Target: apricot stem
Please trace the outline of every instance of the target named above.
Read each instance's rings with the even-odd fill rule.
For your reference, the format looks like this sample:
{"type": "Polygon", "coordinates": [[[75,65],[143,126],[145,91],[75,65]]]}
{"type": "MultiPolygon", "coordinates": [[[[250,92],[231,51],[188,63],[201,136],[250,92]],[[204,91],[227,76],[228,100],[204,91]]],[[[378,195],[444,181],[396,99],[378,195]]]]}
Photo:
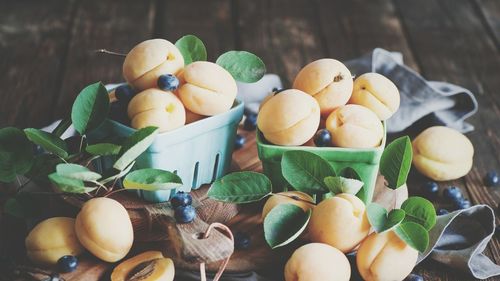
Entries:
{"type": "Polygon", "coordinates": [[[303,199],[295,195],[289,195],[277,193],[273,194],[276,195],[277,195],[290,198],[294,200],[304,202],[312,205],[316,205],[316,203],[309,201],[305,199],[303,199]]]}
{"type": "Polygon", "coordinates": [[[96,53],[112,55],[116,56],[125,57],[126,57],[126,54],[115,52],[104,49],[98,49],[94,51],[96,53]]]}

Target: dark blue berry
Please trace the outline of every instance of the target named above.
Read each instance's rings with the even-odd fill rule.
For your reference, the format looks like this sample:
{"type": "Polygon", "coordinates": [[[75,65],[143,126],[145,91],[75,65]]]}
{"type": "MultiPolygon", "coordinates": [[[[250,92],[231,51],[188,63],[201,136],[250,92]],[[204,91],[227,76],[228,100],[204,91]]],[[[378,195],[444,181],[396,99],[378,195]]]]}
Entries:
{"type": "Polygon", "coordinates": [[[129,125],[130,121],[127,114],[127,105],[120,102],[114,102],[110,104],[110,111],[109,116],[111,119],[116,121],[125,125],[129,125]]]}
{"type": "Polygon", "coordinates": [[[245,119],[244,123],[243,128],[248,131],[252,131],[256,129],[257,125],[257,115],[255,114],[248,114],[245,119]]]}
{"type": "Polygon", "coordinates": [[[408,275],[405,279],[405,281],[424,281],[424,278],[422,276],[415,274],[412,274],[408,275]]]}
{"type": "Polygon", "coordinates": [[[170,200],[170,202],[173,208],[176,208],[180,206],[184,206],[191,205],[192,203],[192,196],[188,193],[180,191],[179,190],[170,200]]]}
{"type": "Polygon", "coordinates": [[[175,207],[174,214],[175,218],[178,223],[188,223],[193,221],[196,216],[196,212],[194,207],[190,205],[185,205],[187,206],[180,206],[176,208],[175,207]]]}
{"type": "Polygon", "coordinates": [[[234,243],[235,249],[242,250],[248,249],[249,248],[251,243],[251,239],[249,235],[245,233],[241,232],[237,232],[234,236],[234,243]]]}
{"type": "Polygon", "coordinates": [[[425,183],[422,188],[423,188],[423,192],[427,195],[434,196],[438,193],[439,189],[439,185],[435,182],[434,181],[430,181],[426,183],[425,183]]]}
{"type": "Polygon", "coordinates": [[[438,216],[445,215],[449,213],[449,211],[447,209],[441,208],[436,211],[436,212],[438,216]]]}
{"type": "Polygon", "coordinates": [[[286,89],[283,88],[276,88],[276,87],[272,89],[273,96],[274,95],[278,94],[286,89]]]}
{"type": "Polygon", "coordinates": [[[121,103],[126,104],[134,97],[135,93],[135,92],[130,85],[126,84],[125,85],[121,85],[116,88],[115,91],[115,95],[118,100],[121,103]]]}
{"type": "Polygon", "coordinates": [[[471,203],[468,199],[462,198],[454,202],[456,209],[466,209],[471,207],[471,203]]]}
{"type": "Polygon", "coordinates": [[[486,175],[484,180],[486,186],[490,186],[491,187],[499,185],[500,181],[500,179],[496,171],[489,171],[486,175]]]}
{"type": "Polygon", "coordinates": [[[157,85],[159,89],[167,91],[172,91],[176,90],[179,86],[180,83],[178,79],[175,75],[169,74],[165,74],[167,75],[160,75],[158,78],[157,85]]]}
{"type": "Polygon", "coordinates": [[[78,260],[75,256],[69,255],[65,255],[58,260],[57,264],[59,271],[64,272],[70,272],[75,271],[78,265],[78,260]]]}
{"type": "Polygon", "coordinates": [[[322,130],[317,131],[314,137],[314,142],[317,147],[323,147],[330,146],[332,138],[330,133],[329,131],[325,129],[320,129],[322,130]]]}
{"type": "Polygon", "coordinates": [[[71,154],[75,154],[85,150],[85,148],[87,144],[86,138],[81,137],[83,136],[72,136],[68,138],[67,138],[64,140],[66,144],[68,153],[71,154]]]}
{"type": "Polygon", "coordinates": [[[443,196],[447,199],[452,202],[458,202],[463,196],[460,189],[458,187],[454,186],[450,186],[443,191],[443,196]]]}
{"type": "Polygon", "coordinates": [[[495,235],[498,237],[500,237],[500,225],[497,225],[495,228],[495,235]]]}
{"type": "Polygon", "coordinates": [[[235,149],[239,149],[241,148],[245,145],[246,141],[245,137],[241,135],[237,134],[235,140],[235,149]]]}

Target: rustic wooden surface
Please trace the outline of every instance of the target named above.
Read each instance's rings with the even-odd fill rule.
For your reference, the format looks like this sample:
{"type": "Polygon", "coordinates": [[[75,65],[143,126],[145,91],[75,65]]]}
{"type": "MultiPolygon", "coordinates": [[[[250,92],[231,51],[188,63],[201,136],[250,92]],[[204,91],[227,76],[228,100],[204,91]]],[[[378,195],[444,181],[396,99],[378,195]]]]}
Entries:
{"type": "MultiPolygon", "coordinates": [[[[163,37],[173,41],[184,34],[196,34],[207,43],[210,59],[229,49],[245,49],[256,53],[264,59],[269,71],[280,75],[288,87],[301,66],[317,58],[330,57],[345,60],[356,57],[376,47],[402,52],[406,63],[431,80],[443,80],[466,87],[476,94],[480,108],[479,112],[469,120],[475,127],[475,131],[469,134],[476,150],[473,170],[464,178],[451,182],[440,183],[441,189],[452,184],[459,186],[474,204],[485,203],[495,208],[500,200],[500,189],[485,187],[482,180],[485,173],[493,169],[500,171],[500,140],[499,136],[500,98],[500,2],[496,0],[353,0],[349,1],[337,0],[216,0],[212,1],[192,0],[114,0],[108,1],[88,0],[0,1],[0,126],[36,127],[45,125],[69,112],[72,100],[85,85],[100,80],[106,83],[121,81],[121,59],[114,57],[94,55],[92,51],[100,47],[125,52],[142,40],[154,37],[163,37]]],[[[0,252],[16,249],[23,239],[22,225],[3,216],[1,230],[3,242],[0,252]],[[9,230],[4,229],[5,223],[9,223],[9,230]]],[[[416,269],[427,280],[473,280],[435,263],[427,262],[416,269]]],[[[247,149],[235,153],[234,157],[243,169],[259,169],[259,163],[251,140],[247,149]]],[[[419,189],[426,179],[413,170],[409,184],[410,194],[419,194],[419,189]]],[[[485,253],[500,264],[500,240],[495,237],[485,253]]],[[[412,136],[419,131],[415,129],[407,132],[412,136]]],[[[450,207],[438,200],[435,205],[450,207]]]]}

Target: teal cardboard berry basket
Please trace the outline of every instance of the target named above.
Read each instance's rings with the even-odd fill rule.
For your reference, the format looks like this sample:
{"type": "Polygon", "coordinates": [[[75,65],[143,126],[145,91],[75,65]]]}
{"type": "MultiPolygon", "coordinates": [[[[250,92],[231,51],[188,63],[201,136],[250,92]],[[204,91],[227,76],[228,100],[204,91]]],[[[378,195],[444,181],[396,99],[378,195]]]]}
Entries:
{"type": "MultiPolygon", "coordinates": [[[[226,174],[230,167],[237,127],[243,116],[244,106],[242,101],[236,100],[231,109],[224,113],[202,119],[171,131],[158,134],[149,148],[137,158],[134,169],[147,168],[157,168],[173,172],[180,176],[183,182],[183,186],[177,190],[157,191],[146,191],[140,190],[136,191],[140,197],[152,202],[167,202],[173,194],[178,191],[188,192],[192,189],[196,189],[204,184],[211,183],[226,174]]],[[[89,136],[89,142],[110,138],[127,137],[137,130],[112,120],[108,119],[89,136]]],[[[101,171],[112,167],[114,158],[108,158],[96,163],[96,168],[101,171]]]]}
{"type": "Polygon", "coordinates": [[[285,190],[289,185],[283,177],[281,171],[281,159],[284,152],[294,150],[298,150],[307,151],[318,155],[327,160],[334,169],[337,172],[347,167],[353,168],[359,175],[364,184],[363,188],[358,192],[357,196],[366,203],[371,202],[379,168],[380,159],[384,149],[386,141],[386,126],[383,121],[384,135],[381,145],[375,148],[362,149],[352,148],[330,147],[292,146],[280,146],[271,144],[267,142],[261,132],[257,130],[257,143],[258,155],[262,163],[264,173],[271,179],[273,186],[273,192],[277,192],[285,190]]]}

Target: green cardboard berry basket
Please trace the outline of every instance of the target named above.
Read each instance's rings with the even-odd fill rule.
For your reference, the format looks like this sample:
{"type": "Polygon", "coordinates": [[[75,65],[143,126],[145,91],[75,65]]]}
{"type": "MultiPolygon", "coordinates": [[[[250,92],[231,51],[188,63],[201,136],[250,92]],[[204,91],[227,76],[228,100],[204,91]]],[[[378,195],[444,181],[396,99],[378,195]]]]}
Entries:
{"type": "Polygon", "coordinates": [[[380,159],[384,149],[386,141],[386,125],[383,121],[384,135],[381,145],[375,148],[361,149],[353,148],[331,147],[293,146],[280,146],[271,144],[267,142],[260,131],[257,131],[257,143],[258,155],[262,163],[264,173],[271,179],[273,186],[273,192],[279,192],[285,190],[289,185],[283,177],[281,171],[281,158],[284,152],[294,150],[298,150],[307,151],[318,155],[327,160],[334,169],[337,172],[347,167],[353,168],[359,175],[364,184],[363,188],[358,192],[357,196],[366,203],[371,202],[379,169],[380,159]]]}
{"type": "MultiPolygon", "coordinates": [[[[171,131],[158,134],[149,148],[137,158],[134,169],[147,168],[157,168],[173,172],[180,176],[184,185],[177,190],[157,191],[146,191],[140,190],[136,191],[139,197],[151,202],[167,202],[173,194],[178,191],[188,192],[199,187],[204,184],[211,183],[224,175],[229,171],[235,140],[237,127],[243,116],[244,106],[242,101],[236,100],[230,110],[224,113],[202,119],[171,131]]],[[[127,137],[137,130],[112,120],[108,119],[89,136],[89,142],[118,137],[127,137]]],[[[96,163],[96,169],[102,171],[112,167],[115,159],[108,157],[96,163]]]]}

